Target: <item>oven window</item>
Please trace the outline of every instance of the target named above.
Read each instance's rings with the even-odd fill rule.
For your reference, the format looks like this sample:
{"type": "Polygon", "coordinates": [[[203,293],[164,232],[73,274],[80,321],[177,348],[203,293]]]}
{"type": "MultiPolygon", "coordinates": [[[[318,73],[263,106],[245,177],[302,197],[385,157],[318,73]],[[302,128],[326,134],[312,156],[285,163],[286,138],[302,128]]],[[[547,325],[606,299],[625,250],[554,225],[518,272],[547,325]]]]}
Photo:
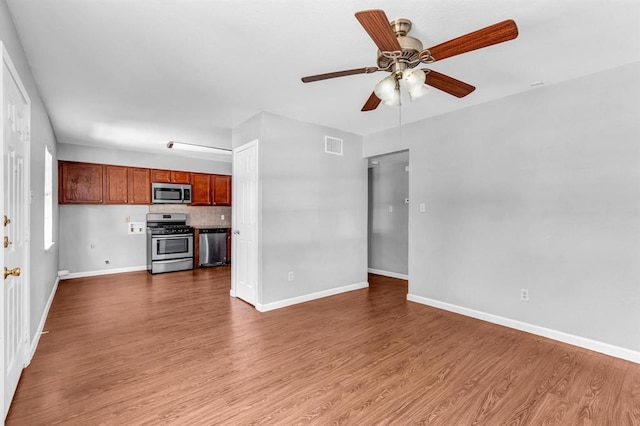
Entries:
{"type": "Polygon", "coordinates": [[[160,255],[176,254],[189,253],[189,239],[184,237],[181,238],[169,239],[163,239],[157,240],[157,254],[160,255]]]}

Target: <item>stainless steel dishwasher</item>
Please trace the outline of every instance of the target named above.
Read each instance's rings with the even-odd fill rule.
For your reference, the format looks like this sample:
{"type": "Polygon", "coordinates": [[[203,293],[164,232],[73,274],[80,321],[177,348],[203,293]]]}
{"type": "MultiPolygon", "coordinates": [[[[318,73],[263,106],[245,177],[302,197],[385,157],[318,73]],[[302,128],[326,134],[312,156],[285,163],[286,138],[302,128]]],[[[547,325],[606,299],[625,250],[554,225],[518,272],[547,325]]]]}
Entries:
{"type": "Polygon", "coordinates": [[[227,254],[227,228],[203,228],[199,230],[199,266],[216,266],[223,265],[228,263],[227,254]]]}

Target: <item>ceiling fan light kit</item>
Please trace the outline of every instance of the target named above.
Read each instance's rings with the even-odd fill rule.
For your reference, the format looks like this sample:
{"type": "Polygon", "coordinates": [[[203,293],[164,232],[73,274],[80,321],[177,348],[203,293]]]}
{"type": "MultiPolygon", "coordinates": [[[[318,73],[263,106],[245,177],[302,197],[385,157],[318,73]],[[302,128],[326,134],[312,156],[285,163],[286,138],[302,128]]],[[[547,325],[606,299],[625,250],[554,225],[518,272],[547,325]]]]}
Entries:
{"type": "Polygon", "coordinates": [[[413,23],[407,18],[400,18],[390,22],[384,11],[377,9],[358,12],[354,15],[377,46],[377,67],[367,67],[303,77],[301,81],[305,83],[358,74],[365,74],[381,71],[389,72],[389,75],[376,84],[373,92],[363,106],[362,111],[370,111],[376,109],[380,103],[391,106],[401,105],[400,80],[412,101],[428,93],[430,86],[460,98],[474,91],[475,87],[451,77],[426,68],[416,69],[417,65],[424,63],[429,64],[446,58],[511,40],[516,38],[519,32],[514,20],[506,20],[425,49],[421,41],[408,35],[413,23]]]}

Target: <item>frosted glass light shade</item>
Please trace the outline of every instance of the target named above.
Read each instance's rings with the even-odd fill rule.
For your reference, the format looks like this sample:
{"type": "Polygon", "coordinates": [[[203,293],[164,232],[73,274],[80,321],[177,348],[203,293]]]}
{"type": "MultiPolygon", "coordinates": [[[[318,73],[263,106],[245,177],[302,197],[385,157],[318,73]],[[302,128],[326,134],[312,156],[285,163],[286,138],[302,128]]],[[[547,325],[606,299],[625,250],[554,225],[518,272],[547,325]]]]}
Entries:
{"type": "Polygon", "coordinates": [[[375,95],[386,105],[391,106],[396,106],[400,104],[400,93],[398,83],[394,75],[392,74],[382,80],[375,86],[374,91],[375,95]]]}
{"type": "Polygon", "coordinates": [[[403,79],[404,85],[412,101],[422,96],[423,96],[429,92],[429,87],[425,83],[426,75],[424,71],[420,69],[412,69],[406,70],[403,74],[403,79]]]}

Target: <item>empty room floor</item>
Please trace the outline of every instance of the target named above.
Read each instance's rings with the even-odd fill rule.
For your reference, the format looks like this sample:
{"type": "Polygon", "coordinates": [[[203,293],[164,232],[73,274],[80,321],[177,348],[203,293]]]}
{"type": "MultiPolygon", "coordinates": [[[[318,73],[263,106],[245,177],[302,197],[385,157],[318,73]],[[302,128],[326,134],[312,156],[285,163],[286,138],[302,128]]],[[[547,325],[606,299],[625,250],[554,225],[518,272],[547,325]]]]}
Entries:
{"type": "Polygon", "coordinates": [[[96,424],[133,425],[350,424],[523,425],[554,424],[640,425],[640,365],[544,338],[406,301],[407,281],[369,275],[371,287],[264,313],[229,295],[230,266],[156,275],[138,272],[61,281],[40,342],[30,366],[25,369],[7,419],[7,425],[96,424]]]}

